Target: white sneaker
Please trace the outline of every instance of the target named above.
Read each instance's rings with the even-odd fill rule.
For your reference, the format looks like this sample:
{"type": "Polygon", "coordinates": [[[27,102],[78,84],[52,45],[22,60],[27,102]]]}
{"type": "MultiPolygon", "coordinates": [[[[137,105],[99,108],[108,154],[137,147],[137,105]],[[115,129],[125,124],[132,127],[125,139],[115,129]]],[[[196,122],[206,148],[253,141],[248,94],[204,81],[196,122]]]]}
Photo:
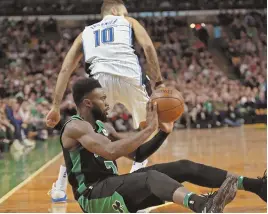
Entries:
{"type": "Polygon", "coordinates": [[[18,140],[15,140],[12,144],[10,148],[10,153],[12,157],[13,157],[15,161],[18,161],[23,157],[25,149],[25,145],[24,147],[18,140]]]}
{"type": "Polygon", "coordinates": [[[59,187],[57,187],[55,183],[53,183],[52,188],[48,193],[49,196],[50,194],[52,202],[56,203],[59,202],[65,202],[67,201],[67,197],[66,192],[63,188],[59,187]]]}
{"type": "Polygon", "coordinates": [[[36,142],[33,140],[28,139],[24,139],[23,142],[23,144],[27,147],[31,147],[35,148],[36,142]]]}
{"type": "Polygon", "coordinates": [[[131,173],[140,169],[146,167],[146,166],[148,162],[147,158],[146,160],[140,163],[141,162],[133,162],[132,169],[131,167],[130,173],[131,173]]]}
{"type": "Polygon", "coordinates": [[[14,150],[19,151],[23,151],[25,148],[25,146],[18,140],[14,140],[13,144],[11,146],[14,150]]]}

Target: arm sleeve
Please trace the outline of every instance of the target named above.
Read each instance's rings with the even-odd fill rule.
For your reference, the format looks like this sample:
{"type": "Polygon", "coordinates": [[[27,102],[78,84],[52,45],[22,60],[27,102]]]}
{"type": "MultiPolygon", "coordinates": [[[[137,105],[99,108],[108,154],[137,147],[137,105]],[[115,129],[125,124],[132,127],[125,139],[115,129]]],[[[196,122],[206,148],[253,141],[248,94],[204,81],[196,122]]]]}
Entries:
{"type": "Polygon", "coordinates": [[[140,162],[142,162],[158,150],[163,143],[165,141],[169,134],[166,133],[160,130],[153,138],[144,144],[142,145],[136,150],[135,161],[140,162]]]}

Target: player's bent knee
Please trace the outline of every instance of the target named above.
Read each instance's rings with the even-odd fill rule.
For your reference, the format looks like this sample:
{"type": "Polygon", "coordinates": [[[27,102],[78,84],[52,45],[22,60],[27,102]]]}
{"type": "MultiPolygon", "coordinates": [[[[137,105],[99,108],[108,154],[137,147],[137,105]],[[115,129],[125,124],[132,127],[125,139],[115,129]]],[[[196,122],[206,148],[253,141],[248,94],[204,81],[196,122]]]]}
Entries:
{"type": "Polygon", "coordinates": [[[186,181],[190,179],[192,180],[195,179],[196,176],[200,176],[200,175],[208,173],[206,169],[206,166],[202,164],[196,163],[192,161],[188,160],[180,160],[176,163],[178,164],[178,168],[183,174],[186,179],[186,181]]]}
{"type": "Polygon", "coordinates": [[[146,172],[147,176],[148,181],[149,180],[153,180],[157,178],[157,176],[161,176],[159,175],[163,174],[155,170],[149,170],[146,172]]]}
{"type": "Polygon", "coordinates": [[[171,178],[165,174],[162,173],[155,170],[149,170],[146,174],[147,176],[146,185],[148,189],[149,189],[151,193],[158,197],[162,200],[167,201],[172,201],[173,195],[176,190],[182,186],[180,183],[171,178]]]}
{"type": "Polygon", "coordinates": [[[179,169],[185,171],[185,174],[188,170],[189,172],[193,172],[193,169],[194,171],[197,167],[196,163],[189,160],[183,159],[184,160],[180,160],[176,162],[178,167],[177,169],[179,169]]]}
{"type": "Polygon", "coordinates": [[[195,163],[191,161],[186,159],[182,159],[182,160],[177,161],[177,164],[183,167],[184,168],[188,168],[194,165],[195,165],[195,163]]]}

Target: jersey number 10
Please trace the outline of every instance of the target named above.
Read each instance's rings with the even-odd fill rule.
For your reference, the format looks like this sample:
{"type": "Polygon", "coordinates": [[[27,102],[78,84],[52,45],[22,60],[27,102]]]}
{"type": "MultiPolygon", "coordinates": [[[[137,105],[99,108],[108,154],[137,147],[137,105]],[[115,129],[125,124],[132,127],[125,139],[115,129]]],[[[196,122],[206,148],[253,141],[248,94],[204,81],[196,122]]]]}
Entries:
{"type": "Polygon", "coordinates": [[[114,28],[112,27],[110,28],[108,28],[101,30],[94,31],[95,39],[95,47],[101,46],[100,45],[100,43],[104,43],[102,44],[113,42],[114,40],[114,28]]]}

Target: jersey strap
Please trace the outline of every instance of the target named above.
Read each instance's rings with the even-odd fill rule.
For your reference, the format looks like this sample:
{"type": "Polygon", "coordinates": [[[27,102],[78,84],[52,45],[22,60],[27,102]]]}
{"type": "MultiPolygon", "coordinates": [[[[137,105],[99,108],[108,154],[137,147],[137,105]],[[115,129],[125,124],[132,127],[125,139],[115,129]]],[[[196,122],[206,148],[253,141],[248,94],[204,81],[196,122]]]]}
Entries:
{"type": "Polygon", "coordinates": [[[62,144],[61,138],[65,128],[68,123],[74,120],[79,120],[83,121],[83,119],[78,115],[74,115],[66,122],[65,123],[62,128],[60,134],[60,143],[62,144]]]}

